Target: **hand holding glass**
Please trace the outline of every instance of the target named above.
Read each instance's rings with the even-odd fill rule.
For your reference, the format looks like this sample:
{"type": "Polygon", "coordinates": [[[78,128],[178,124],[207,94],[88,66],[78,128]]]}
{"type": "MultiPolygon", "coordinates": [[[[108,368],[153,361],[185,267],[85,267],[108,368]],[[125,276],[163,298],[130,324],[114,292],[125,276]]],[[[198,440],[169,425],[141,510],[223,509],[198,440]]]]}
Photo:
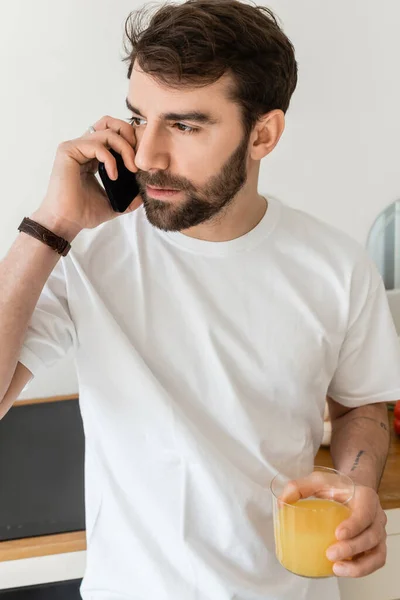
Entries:
{"type": "Polygon", "coordinates": [[[276,475],[271,484],[273,504],[275,541],[277,558],[286,569],[300,576],[316,578],[327,577],[334,575],[332,562],[326,557],[326,550],[337,541],[335,533],[337,527],[351,515],[349,504],[354,494],[354,482],[348,477],[335,470],[324,467],[315,467],[313,472],[308,476],[292,481],[280,474],[276,475]]]}

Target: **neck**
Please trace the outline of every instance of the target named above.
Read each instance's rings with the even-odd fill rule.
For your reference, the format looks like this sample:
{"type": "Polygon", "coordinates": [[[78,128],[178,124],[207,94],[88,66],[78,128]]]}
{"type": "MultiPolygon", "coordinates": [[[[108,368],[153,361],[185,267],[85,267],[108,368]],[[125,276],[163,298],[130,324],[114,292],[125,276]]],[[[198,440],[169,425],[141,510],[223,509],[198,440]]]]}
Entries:
{"type": "Polygon", "coordinates": [[[217,242],[229,241],[238,238],[252,230],[261,220],[267,209],[268,205],[265,198],[255,193],[254,197],[248,197],[234,200],[223,213],[223,215],[218,215],[213,219],[194,227],[183,230],[181,233],[190,237],[206,241],[217,242]]]}

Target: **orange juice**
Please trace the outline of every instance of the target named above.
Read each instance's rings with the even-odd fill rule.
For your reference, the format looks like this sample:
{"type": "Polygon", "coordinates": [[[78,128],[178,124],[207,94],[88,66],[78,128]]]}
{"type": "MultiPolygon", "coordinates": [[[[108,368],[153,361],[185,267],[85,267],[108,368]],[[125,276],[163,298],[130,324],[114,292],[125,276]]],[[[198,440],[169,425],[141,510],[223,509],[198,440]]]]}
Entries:
{"type": "Polygon", "coordinates": [[[285,568],[296,574],[307,577],[328,577],[333,575],[333,564],[326,556],[326,550],[337,541],[335,531],[338,525],[350,516],[351,511],[347,506],[331,500],[312,498],[300,500],[290,505],[283,505],[277,512],[275,520],[275,530],[276,552],[278,559],[285,568]]]}

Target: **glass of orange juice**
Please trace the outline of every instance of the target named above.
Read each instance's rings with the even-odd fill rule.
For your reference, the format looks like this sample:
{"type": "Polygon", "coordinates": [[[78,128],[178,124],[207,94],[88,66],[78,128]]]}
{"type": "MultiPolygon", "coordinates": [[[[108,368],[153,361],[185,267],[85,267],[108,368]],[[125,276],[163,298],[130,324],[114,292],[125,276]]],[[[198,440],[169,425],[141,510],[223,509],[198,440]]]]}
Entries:
{"type": "Polygon", "coordinates": [[[279,561],[286,569],[298,575],[311,578],[333,577],[333,563],[326,557],[326,550],[337,541],[335,532],[340,523],[347,519],[351,513],[349,504],[354,494],[354,483],[349,477],[333,469],[325,467],[314,467],[314,471],[307,476],[293,480],[297,485],[293,487],[288,478],[280,474],[276,475],[270,484],[273,500],[273,511],[276,554],[279,561]]]}

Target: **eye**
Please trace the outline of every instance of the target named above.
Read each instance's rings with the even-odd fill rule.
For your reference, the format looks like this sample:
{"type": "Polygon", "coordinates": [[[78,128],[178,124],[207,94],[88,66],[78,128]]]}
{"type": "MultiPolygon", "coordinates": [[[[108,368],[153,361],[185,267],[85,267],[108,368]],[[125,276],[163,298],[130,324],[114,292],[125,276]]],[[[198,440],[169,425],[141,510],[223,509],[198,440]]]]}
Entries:
{"type": "MultiPolygon", "coordinates": [[[[182,123],[175,123],[173,126],[177,128],[181,133],[186,134],[191,134],[199,132],[199,128],[192,127],[184,124],[182,123]],[[179,128],[184,128],[183,130],[179,128]]],[[[135,128],[140,126],[140,121],[144,121],[145,120],[138,117],[128,117],[128,122],[135,128]]]]}
{"type": "Polygon", "coordinates": [[[189,134],[198,132],[200,130],[197,128],[192,127],[181,123],[177,123],[173,125],[179,128],[177,129],[183,133],[185,133],[189,134]],[[184,131],[180,130],[179,127],[182,127],[186,129],[184,131]]]}
{"type": "Polygon", "coordinates": [[[130,117],[129,116],[128,121],[133,127],[136,127],[140,125],[136,122],[141,120],[143,120],[138,117],[130,117]]]}

